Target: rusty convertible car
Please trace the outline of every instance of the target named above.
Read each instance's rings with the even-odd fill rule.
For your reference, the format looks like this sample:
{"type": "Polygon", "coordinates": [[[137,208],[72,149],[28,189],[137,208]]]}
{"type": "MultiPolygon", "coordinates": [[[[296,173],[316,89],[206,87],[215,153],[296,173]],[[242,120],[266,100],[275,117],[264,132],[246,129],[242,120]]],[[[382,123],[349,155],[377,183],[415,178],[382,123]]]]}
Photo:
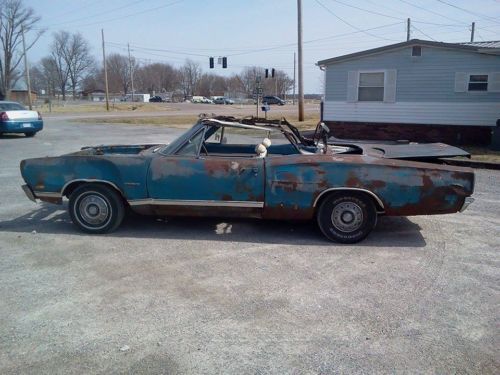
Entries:
{"type": "Polygon", "coordinates": [[[316,220],[323,234],[330,240],[345,243],[355,243],[365,238],[376,225],[378,215],[403,216],[453,213],[464,210],[471,201],[474,187],[474,174],[472,169],[447,165],[440,158],[468,154],[461,149],[443,144],[417,144],[392,142],[374,143],[332,140],[325,125],[320,122],[315,132],[307,137],[284,119],[272,121],[254,118],[210,117],[202,116],[195,125],[170,144],[138,145],[120,145],[85,147],[79,151],[56,157],[46,157],[23,160],[20,165],[22,176],[26,183],[22,188],[30,199],[61,204],[64,197],[69,198],[69,213],[75,225],[87,233],[106,233],[118,229],[127,207],[140,214],[168,216],[172,215],[238,217],[285,220],[316,220]]]}

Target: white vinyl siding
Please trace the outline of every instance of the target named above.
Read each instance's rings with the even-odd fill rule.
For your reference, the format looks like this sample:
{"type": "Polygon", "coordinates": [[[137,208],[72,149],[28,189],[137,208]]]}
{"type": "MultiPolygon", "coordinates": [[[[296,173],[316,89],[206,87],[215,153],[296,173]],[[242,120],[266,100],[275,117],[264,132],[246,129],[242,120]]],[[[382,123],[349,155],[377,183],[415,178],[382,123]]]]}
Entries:
{"type": "Polygon", "coordinates": [[[500,102],[459,103],[441,102],[397,102],[393,103],[369,102],[346,103],[345,101],[326,101],[324,104],[324,121],[335,121],[379,123],[424,124],[447,125],[490,126],[495,126],[500,113],[500,102]]]}

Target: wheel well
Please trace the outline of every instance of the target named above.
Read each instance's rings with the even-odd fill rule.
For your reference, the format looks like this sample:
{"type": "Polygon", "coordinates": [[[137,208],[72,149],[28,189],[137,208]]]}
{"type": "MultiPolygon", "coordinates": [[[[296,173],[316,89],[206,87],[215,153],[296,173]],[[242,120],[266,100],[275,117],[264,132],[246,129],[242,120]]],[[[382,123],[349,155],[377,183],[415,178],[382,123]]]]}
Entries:
{"type": "Polygon", "coordinates": [[[333,195],[337,195],[347,193],[357,196],[362,196],[367,197],[374,203],[377,213],[383,213],[385,210],[379,198],[373,193],[365,190],[352,189],[346,188],[347,189],[338,188],[340,189],[335,189],[328,191],[320,193],[319,198],[316,198],[315,207],[316,212],[324,200],[333,195]]]}
{"type": "Polygon", "coordinates": [[[74,190],[80,186],[87,184],[96,184],[105,186],[112,189],[119,194],[119,195],[123,200],[126,204],[127,202],[122,193],[114,184],[104,181],[92,181],[78,180],[70,183],[66,186],[65,186],[63,192],[62,190],[62,195],[67,197],[68,199],[74,190]]]}

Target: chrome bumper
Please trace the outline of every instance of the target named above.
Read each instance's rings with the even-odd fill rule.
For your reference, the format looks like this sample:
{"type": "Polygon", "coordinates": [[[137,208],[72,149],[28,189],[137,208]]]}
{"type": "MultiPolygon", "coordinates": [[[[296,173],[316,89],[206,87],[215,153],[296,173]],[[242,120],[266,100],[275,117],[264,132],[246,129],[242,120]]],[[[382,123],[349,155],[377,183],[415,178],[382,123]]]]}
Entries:
{"type": "Polygon", "coordinates": [[[28,198],[32,201],[36,203],[36,199],[34,194],[30,187],[27,185],[22,185],[22,188],[28,198]]]}
{"type": "Polygon", "coordinates": [[[460,212],[461,212],[465,211],[470,204],[474,202],[474,198],[470,197],[466,197],[464,200],[464,202],[460,210],[460,212]]]}

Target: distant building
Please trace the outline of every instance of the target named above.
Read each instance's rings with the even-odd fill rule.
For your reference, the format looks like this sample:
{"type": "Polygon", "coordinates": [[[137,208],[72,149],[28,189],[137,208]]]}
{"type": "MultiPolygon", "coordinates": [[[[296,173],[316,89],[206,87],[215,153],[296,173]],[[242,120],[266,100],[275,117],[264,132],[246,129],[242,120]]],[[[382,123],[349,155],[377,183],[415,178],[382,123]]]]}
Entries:
{"type": "Polygon", "coordinates": [[[330,127],[335,136],[341,138],[374,139],[405,139],[419,141],[440,141],[458,144],[466,143],[473,144],[489,143],[492,128],[500,117],[500,41],[456,44],[413,39],[409,41],[319,61],[318,65],[325,71],[325,86],[323,110],[323,119],[330,127]]]}
{"type": "MultiPolygon", "coordinates": [[[[21,103],[25,105],[28,105],[29,101],[28,100],[28,92],[26,84],[23,82],[18,82],[10,92],[10,95],[9,100],[21,103]]],[[[32,103],[36,101],[38,97],[37,92],[33,90],[31,90],[31,99],[32,103]]]]}

